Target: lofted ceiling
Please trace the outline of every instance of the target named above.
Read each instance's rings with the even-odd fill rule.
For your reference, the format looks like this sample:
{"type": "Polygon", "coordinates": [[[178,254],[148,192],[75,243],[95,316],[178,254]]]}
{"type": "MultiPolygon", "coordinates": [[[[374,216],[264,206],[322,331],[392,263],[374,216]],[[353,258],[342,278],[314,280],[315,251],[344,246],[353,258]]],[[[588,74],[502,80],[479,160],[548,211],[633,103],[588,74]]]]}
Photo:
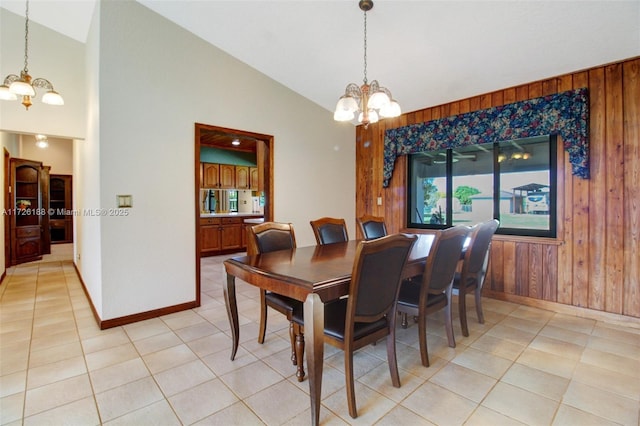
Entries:
{"type": "MultiPolygon", "coordinates": [[[[377,80],[391,91],[406,113],[411,111],[640,55],[640,0],[616,1],[544,1],[538,0],[486,1],[482,0],[456,1],[375,0],[375,6],[368,14],[368,80],[377,80]]],[[[361,84],[363,77],[363,12],[359,9],[357,0],[256,0],[137,0],[142,4],[328,110],[333,111],[336,102],[349,82],[361,84]]],[[[85,43],[96,0],[30,0],[31,20],[85,43]]],[[[24,16],[24,0],[1,0],[0,7],[24,16]]],[[[21,66],[21,58],[15,58],[16,65],[21,66]]]]}

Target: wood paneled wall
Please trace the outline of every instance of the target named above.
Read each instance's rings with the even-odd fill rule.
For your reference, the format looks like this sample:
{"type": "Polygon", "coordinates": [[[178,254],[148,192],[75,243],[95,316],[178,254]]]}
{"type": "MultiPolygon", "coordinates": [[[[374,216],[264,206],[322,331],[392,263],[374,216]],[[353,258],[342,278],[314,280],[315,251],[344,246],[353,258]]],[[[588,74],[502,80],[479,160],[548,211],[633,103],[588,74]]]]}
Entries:
{"type": "Polygon", "coordinates": [[[366,214],[384,216],[390,232],[398,232],[406,226],[407,157],[398,157],[389,187],[382,188],[384,130],[584,87],[588,87],[590,103],[590,158],[591,178],[587,180],[572,175],[568,157],[561,147],[558,151],[558,239],[495,236],[492,248],[489,279],[485,284],[485,293],[495,297],[521,296],[530,301],[546,301],[631,317],[640,318],[640,57],[502,90],[405,114],[397,118],[384,120],[365,129],[359,125],[356,135],[356,217],[366,214]]]}

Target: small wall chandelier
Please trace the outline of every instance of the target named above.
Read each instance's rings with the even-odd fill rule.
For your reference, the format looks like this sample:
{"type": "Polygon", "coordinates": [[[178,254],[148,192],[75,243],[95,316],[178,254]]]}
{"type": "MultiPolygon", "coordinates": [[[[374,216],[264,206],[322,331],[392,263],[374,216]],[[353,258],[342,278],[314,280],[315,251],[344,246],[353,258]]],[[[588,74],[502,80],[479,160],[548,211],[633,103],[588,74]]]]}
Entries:
{"type": "Polygon", "coordinates": [[[8,75],[0,87],[0,99],[5,100],[17,100],[17,96],[22,96],[22,103],[27,110],[32,105],[31,98],[35,96],[35,88],[40,88],[48,90],[42,97],[42,102],[51,105],[64,105],[64,101],[60,94],[55,91],[52,84],[47,79],[41,78],[32,79],[28,71],[28,46],[29,24],[29,2],[26,0],[25,25],[25,40],[24,69],[20,72],[20,76],[13,74],[8,75]]]}
{"type": "Polygon", "coordinates": [[[356,83],[351,83],[346,87],[344,95],[339,98],[334,114],[334,120],[339,121],[350,121],[354,119],[356,113],[359,113],[358,118],[358,122],[364,125],[366,129],[368,124],[377,122],[380,117],[397,117],[402,113],[399,104],[392,97],[391,92],[387,89],[379,85],[378,81],[374,80],[369,84],[367,78],[367,12],[373,8],[373,0],[359,0],[359,7],[364,13],[364,76],[363,83],[360,87],[356,83]]]}

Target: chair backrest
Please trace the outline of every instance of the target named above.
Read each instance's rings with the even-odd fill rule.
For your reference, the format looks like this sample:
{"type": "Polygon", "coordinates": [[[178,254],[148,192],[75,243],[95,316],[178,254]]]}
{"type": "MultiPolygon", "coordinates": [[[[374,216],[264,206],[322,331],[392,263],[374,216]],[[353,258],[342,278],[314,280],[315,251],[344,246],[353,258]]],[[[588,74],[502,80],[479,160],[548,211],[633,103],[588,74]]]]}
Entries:
{"type": "Polygon", "coordinates": [[[495,219],[475,225],[471,229],[469,245],[465,254],[463,266],[461,273],[461,277],[465,280],[472,277],[477,279],[480,284],[486,271],[492,238],[495,233],[499,225],[499,221],[495,219]]]}
{"type": "Polygon", "coordinates": [[[314,232],[317,244],[322,245],[349,241],[345,219],[337,218],[324,217],[316,220],[310,221],[311,226],[314,232]]]}
{"type": "Polygon", "coordinates": [[[461,257],[462,250],[466,239],[470,231],[470,227],[458,225],[438,232],[435,237],[425,267],[420,297],[420,303],[426,303],[427,293],[438,294],[446,291],[448,287],[452,285],[458,263],[461,257]]]}
{"type": "Polygon", "coordinates": [[[379,238],[387,235],[387,231],[385,223],[383,218],[374,216],[367,215],[357,218],[357,222],[363,235],[365,240],[370,240],[379,238]]]}
{"type": "MultiPolygon", "coordinates": [[[[402,281],[402,273],[412,247],[417,239],[417,235],[394,234],[373,240],[359,242],[356,253],[352,273],[347,310],[347,321],[356,322],[374,322],[386,315],[390,318],[394,319],[400,285],[402,281]]],[[[345,330],[349,330],[348,326],[345,330]]]]}
{"type": "Polygon", "coordinates": [[[248,228],[248,234],[247,255],[253,255],[280,250],[296,248],[296,243],[294,230],[292,224],[288,223],[270,222],[266,222],[248,228]]]}

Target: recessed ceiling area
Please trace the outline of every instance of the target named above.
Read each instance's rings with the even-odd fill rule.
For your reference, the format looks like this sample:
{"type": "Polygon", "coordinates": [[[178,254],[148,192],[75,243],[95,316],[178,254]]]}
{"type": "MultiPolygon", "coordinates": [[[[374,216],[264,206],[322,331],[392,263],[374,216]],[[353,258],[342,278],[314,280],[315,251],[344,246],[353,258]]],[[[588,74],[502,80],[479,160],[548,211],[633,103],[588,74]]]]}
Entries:
{"type": "Polygon", "coordinates": [[[256,140],[242,135],[238,135],[217,130],[211,130],[202,128],[204,129],[200,129],[200,144],[221,149],[232,150],[244,152],[249,152],[256,153],[256,140]],[[234,144],[234,140],[238,142],[238,145],[234,144]]]}

